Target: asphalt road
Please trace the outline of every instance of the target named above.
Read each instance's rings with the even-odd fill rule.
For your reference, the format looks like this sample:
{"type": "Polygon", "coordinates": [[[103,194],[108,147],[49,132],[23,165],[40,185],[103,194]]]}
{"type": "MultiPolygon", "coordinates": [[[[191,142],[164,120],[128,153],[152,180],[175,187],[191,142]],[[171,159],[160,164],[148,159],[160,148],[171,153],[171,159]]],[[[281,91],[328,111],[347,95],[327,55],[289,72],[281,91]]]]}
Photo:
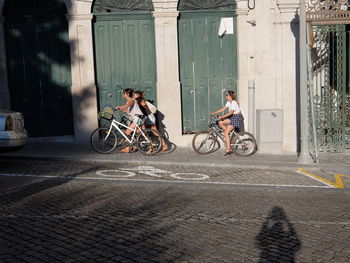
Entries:
{"type": "Polygon", "coordinates": [[[336,179],[320,170],[299,172],[292,169],[238,169],[161,165],[148,166],[144,163],[119,165],[108,163],[78,162],[8,159],[1,158],[0,163],[0,262],[350,262],[350,193],[347,179],[343,180],[344,189],[336,188],[336,179]]]}

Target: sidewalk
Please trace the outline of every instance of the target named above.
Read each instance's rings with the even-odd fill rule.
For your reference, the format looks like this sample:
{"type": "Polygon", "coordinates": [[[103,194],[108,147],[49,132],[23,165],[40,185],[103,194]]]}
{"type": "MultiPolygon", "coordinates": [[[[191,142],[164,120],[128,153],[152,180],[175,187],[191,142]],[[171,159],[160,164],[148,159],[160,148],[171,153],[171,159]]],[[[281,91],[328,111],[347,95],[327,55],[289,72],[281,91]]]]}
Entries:
{"type": "Polygon", "coordinates": [[[350,175],[350,155],[339,153],[324,153],[320,155],[319,163],[303,164],[297,162],[297,156],[294,154],[267,154],[257,153],[249,157],[240,157],[235,155],[223,156],[223,148],[209,155],[200,155],[196,153],[189,147],[177,147],[172,152],[166,153],[162,153],[152,156],[146,156],[138,152],[132,153],[123,153],[115,152],[108,154],[100,154],[93,151],[89,145],[84,145],[65,142],[28,142],[26,146],[19,151],[5,152],[0,153],[0,157],[9,157],[32,158],[58,160],[81,161],[106,162],[123,163],[131,163],[149,165],[155,165],[159,164],[170,165],[198,165],[206,167],[239,167],[262,168],[288,169],[292,168],[303,167],[329,169],[347,171],[350,175]]]}

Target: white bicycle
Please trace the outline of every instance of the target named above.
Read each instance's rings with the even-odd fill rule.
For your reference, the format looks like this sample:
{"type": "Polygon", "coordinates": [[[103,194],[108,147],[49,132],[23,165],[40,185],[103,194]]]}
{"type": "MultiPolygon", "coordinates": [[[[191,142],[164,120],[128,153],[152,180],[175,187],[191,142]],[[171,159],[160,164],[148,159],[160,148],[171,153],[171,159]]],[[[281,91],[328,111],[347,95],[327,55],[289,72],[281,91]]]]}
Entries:
{"type": "MultiPolygon", "coordinates": [[[[105,154],[113,151],[118,144],[119,146],[118,141],[123,140],[123,144],[129,144],[129,146],[136,146],[138,150],[143,154],[148,155],[153,155],[159,152],[161,148],[162,144],[162,137],[158,131],[151,129],[141,129],[140,125],[142,121],[145,117],[144,115],[136,115],[138,118],[138,122],[133,130],[124,123],[115,120],[112,113],[110,125],[108,127],[104,127],[98,128],[92,132],[90,139],[90,143],[92,147],[96,152],[105,154]],[[127,136],[123,130],[124,129],[129,129],[132,133],[130,137],[127,136]],[[117,132],[121,137],[116,135],[117,132]]],[[[100,111],[99,116],[103,115],[100,111]]],[[[108,118],[110,117],[108,114],[108,118]]]]}

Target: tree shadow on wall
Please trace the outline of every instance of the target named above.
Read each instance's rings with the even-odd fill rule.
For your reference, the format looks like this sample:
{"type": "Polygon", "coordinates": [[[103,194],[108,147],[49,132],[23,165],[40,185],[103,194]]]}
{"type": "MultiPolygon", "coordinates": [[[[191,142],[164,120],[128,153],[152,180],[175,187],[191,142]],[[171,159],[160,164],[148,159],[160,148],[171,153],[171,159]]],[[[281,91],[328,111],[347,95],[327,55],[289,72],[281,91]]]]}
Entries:
{"type": "Polygon", "coordinates": [[[270,212],[268,216],[263,224],[259,234],[257,235],[256,240],[256,246],[261,250],[259,263],[294,263],[295,254],[300,250],[301,246],[301,241],[298,236],[293,226],[287,217],[283,209],[277,206],[275,206],[270,212]]]}
{"type": "Polygon", "coordinates": [[[24,116],[26,128],[31,137],[70,135],[74,134],[73,123],[73,112],[76,122],[83,122],[87,117],[84,111],[90,102],[95,93],[92,87],[85,87],[78,92],[72,92],[71,65],[84,61],[83,57],[74,56],[79,41],[68,39],[68,22],[65,16],[67,12],[64,2],[57,0],[40,1],[30,0],[26,1],[14,0],[5,2],[4,10],[6,39],[7,67],[11,109],[22,112],[24,116]],[[72,101],[75,101],[74,111],[72,101]]]}

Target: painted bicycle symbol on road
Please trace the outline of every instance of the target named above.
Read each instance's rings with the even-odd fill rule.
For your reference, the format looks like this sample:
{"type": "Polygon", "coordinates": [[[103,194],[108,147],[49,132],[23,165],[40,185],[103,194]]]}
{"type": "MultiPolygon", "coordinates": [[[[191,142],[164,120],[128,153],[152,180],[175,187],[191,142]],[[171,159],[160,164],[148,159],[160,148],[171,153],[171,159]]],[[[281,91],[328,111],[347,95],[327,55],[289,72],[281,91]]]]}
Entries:
{"type": "Polygon", "coordinates": [[[162,178],[169,176],[175,179],[182,180],[205,180],[210,178],[208,175],[196,173],[174,173],[168,170],[160,169],[150,166],[138,166],[135,168],[123,168],[112,170],[102,170],[96,171],[96,174],[100,176],[118,178],[129,178],[134,177],[138,174],[143,174],[151,177],[162,178]]]}

